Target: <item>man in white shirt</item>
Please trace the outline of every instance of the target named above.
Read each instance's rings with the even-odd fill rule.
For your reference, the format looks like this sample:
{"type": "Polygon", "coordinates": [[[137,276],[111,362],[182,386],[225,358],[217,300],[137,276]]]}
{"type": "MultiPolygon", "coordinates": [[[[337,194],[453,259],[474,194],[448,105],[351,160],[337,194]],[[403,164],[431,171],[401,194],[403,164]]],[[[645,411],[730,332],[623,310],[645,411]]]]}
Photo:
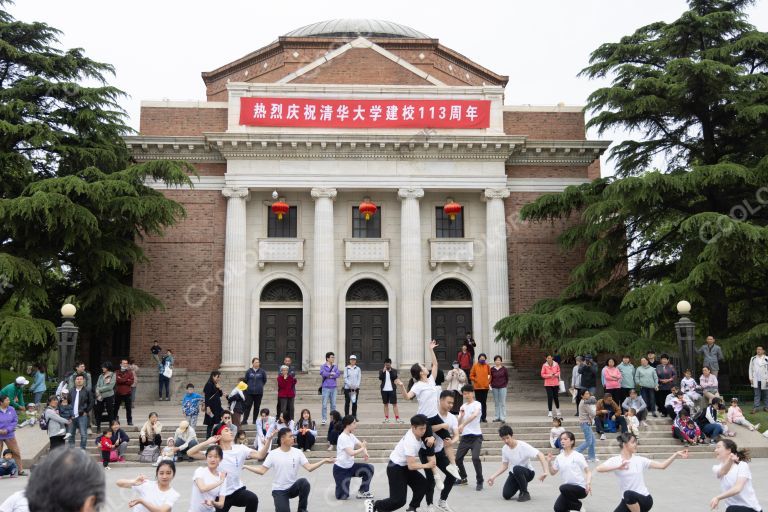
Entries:
{"type": "Polygon", "coordinates": [[[472,460],[476,475],[476,491],[482,491],[483,485],[482,463],[480,457],[483,439],[480,423],[480,419],[482,412],[482,405],[475,400],[474,387],[468,384],[462,387],[462,394],[465,402],[461,407],[458,419],[459,425],[458,430],[461,436],[456,455],[456,462],[461,478],[459,485],[467,485],[467,475],[463,460],[467,453],[471,450],[472,454],[472,460]]]}
{"type": "Polygon", "coordinates": [[[754,391],[754,407],[752,413],[755,414],[761,409],[761,402],[763,411],[768,412],[768,358],[762,345],[756,346],[756,355],[750,359],[749,368],[749,379],[754,391]]]}
{"type": "Polygon", "coordinates": [[[382,423],[390,423],[389,414],[389,405],[392,404],[396,423],[404,423],[399,416],[399,411],[397,403],[397,395],[394,382],[398,380],[398,375],[397,370],[392,368],[391,364],[392,362],[390,358],[385,359],[383,370],[379,370],[379,379],[381,382],[381,394],[383,403],[385,419],[382,423]]]}
{"type": "Polygon", "coordinates": [[[387,475],[389,483],[389,498],[382,500],[366,500],[365,505],[366,512],[388,512],[400,509],[405,505],[407,497],[407,490],[409,486],[413,493],[412,503],[419,504],[425,495],[427,484],[425,477],[419,470],[431,470],[435,465],[434,459],[422,464],[419,459],[419,452],[425,447],[421,439],[427,428],[427,417],[417,414],[410,419],[411,427],[396,445],[389,458],[389,463],[387,467],[387,475]]]}
{"type": "Polygon", "coordinates": [[[548,475],[548,464],[544,455],[538,450],[526,442],[515,440],[512,428],[506,424],[499,428],[499,435],[504,443],[502,450],[502,466],[488,481],[489,486],[493,485],[495,479],[506,471],[510,471],[502,491],[502,497],[506,500],[510,500],[519,490],[518,502],[530,501],[531,497],[527,489],[528,483],[533,480],[535,473],[529,459],[536,458],[541,462],[543,473],[539,478],[542,483],[548,475]]]}
{"type": "Polygon", "coordinates": [[[367,443],[358,439],[354,434],[358,423],[354,417],[350,415],[342,419],[343,430],[337,441],[337,454],[336,461],[333,467],[333,475],[335,483],[335,496],[337,500],[345,500],[349,498],[350,479],[357,477],[361,477],[361,483],[357,495],[357,499],[369,499],[374,497],[369,489],[374,472],[374,466],[366,463],[357,463],[354,458],[358,455],[362,455],[364,461],[368,461],[367,443]]]}
{"type": "Polygon", "coordinates": [[[290,428],[282,428],[278,433],[278,448],[269,452],[261,466],[245,466],[245,469],[260,475],[266,474],[270,469],[274,469],[275,475],[272,486],[272,494],[276,512],[290,512],[290,499],[299,498],[298,512],[306,512],[308,508],[308,499],[310,491],[310,484],[306,478],[298,478],[298,471],[300,466],[310,472],[325,464],[331,464],[335,463],[335,458],[327,458],[314,463],[310,464],[302,451],[294,447],[294,436],[290,428]]]}
{"type": "Polygon", "coordinates": [[[353,416],[357,417],[357,401],[359,394],[359,389],[361,382],[361,369],[356,365],[357,359],[356,355],[353,354],[349,356],[349,364],[345,367],[344,376],[345,416],[350,415],[350,403],[353,416]]]}

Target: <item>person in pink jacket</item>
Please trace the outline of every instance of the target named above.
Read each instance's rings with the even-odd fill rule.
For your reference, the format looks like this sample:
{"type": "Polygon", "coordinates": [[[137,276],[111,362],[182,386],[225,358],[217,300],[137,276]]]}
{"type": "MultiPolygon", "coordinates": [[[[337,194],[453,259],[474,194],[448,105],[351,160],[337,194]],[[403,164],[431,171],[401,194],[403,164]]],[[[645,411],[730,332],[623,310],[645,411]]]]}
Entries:
{"type": "Polygon", "coordinates": [[[553,359],[553,355],[547,355],[546,360],[541,369],[541,376],[544,380],[544,385],[547,393],[548,411],[548,417],[552,417],[552,406],[554,401],[555,407],[555,416],[560,418],[558,391],[559,393],[559,383],[561,378],[559,365],[553,359]]]}
{"type": "Polygon", "coordinates": [[[622,377],[621,371],[617,368],[615,359],[611,357],[607,361],[606,365],[602,371],[602,383],[606,392],[611,394],[614,398],[618,400],[620,392],[622,377]]]}

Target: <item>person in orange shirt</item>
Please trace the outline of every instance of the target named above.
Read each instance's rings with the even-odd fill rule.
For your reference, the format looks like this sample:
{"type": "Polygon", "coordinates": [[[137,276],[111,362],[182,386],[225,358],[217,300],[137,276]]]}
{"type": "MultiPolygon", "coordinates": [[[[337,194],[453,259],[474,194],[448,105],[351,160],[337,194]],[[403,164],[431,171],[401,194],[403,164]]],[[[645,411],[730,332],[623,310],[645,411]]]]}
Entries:
{"type": "Polygon", "coordinates": [[[480,422],[487,423],[486,417],[487,407],[486,403],[488,394],[490,388],[491,372],[490,365],[487,364],[487,354],[481,353],[478,357],[477,361],[472,367],[470,373],[470,379],[474,388],[476,400],[481,404],[482,410],[480,422]]]}

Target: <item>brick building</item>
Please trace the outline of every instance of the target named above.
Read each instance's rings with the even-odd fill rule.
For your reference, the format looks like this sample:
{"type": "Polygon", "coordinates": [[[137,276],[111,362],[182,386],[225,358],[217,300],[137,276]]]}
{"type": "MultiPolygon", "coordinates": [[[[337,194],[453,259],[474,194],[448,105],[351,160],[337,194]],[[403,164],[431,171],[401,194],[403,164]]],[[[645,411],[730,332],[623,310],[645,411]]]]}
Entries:
{"type": "Polygon", "coordinates": [[[177,351],[177,365],[199,371],[215,368],[242,370],[256,354],[271,368],[288,353],[305,369],[319,367],[327,351],[335,351],[340,361],[353,352],[363,368],[378,368],[388,356],[401,368],[425,359],[425,341],[434,336],[441,342],[439,357],[449,364],[469,330],[483,352],[502,355],[519,366],[541,363],[521,349],[494,342],[493,324],[507,313],[523,311],[539,299],[558,295],[580,254],[563,254],[555,242],[562,224],[530,225],[516,219],[521,207],[541,194],[599,177],[599,157],[609,143],[586,140],[582,108],[503,105],[506,79],[410,27],[374,20],[333,20],[303,27],[236,61],[202,74],[208,96],[205,102],[142,102],[140,134],[126,140],[136,160],[185,159],[198,169],[194,189],[158,189],[186,207],[187,217],[161,237],[150,237],[141,242],[150,262],[135,268],[134,284],[162,299],[167,309],[134,317],[131,327],[130,354],[143,360],[154,338],[177,351]],[[365,205],[376,204],[376,211],[365,219],[365,205]],[[284,215],[275,211],[275,202],[286,208],[284,215]]]}

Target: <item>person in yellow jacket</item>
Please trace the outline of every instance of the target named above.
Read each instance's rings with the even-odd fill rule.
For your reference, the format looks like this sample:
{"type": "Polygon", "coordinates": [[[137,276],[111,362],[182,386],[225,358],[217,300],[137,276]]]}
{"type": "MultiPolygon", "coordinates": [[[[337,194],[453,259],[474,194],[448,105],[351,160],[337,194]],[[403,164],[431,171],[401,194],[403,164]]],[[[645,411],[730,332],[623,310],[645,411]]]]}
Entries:
{"type": "Polygon", "coordinates": [[[487,364],[487,357],[485,353],[481,353],[478,357],[477,361],[472,367],[470,373],[470,379],[475,391],[475,398],[482,405],[481,422],[487,423],[486,417],[487,407],[486,403],[488,394],[490,388],[491,374],[491,369],[489,364],[487,364]]]}

